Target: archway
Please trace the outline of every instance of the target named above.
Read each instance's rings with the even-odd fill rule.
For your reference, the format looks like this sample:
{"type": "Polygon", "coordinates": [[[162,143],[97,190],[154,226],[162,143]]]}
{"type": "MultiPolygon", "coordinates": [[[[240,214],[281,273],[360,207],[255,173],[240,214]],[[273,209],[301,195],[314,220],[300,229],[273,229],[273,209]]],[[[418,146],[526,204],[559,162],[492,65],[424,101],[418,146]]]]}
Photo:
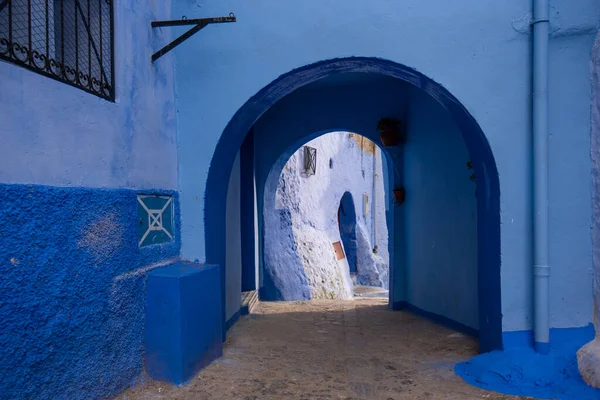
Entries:
{"type": "Polygon", "coordinates": [[[356,57],[323,61],[294,70],[278,78],[246,102],[234,116],[225,129],[215,150],[209,171],[206,192],[205,218],[207,263],[225,265],[225,202],[227,191],[227,179],[237,153],[244,138],[258,118],[278,102],[294,91],[328,76],[359,72],[390,77],[406,82],[435,99],[449,114],[458,128],[470,155],[476,177],[477,205],[477,281],[479,304],[479,324],[480,350],[484,352],[502,348],[501,298],[500,281],[500,194],[498,173],[492,152],[482,130],[470,114],[454,96],[439,84],[415,70],[387,60],[356,57]]]}
{"type": "Polygon", "coordinates": [[[346,258],[347,258],[349,267],[350,274],[357,275],[357,249],[356,226],[356,214],[354,201],[350,192],[346,191],[341,198],[338,210],[338,226],[346,258]]]}

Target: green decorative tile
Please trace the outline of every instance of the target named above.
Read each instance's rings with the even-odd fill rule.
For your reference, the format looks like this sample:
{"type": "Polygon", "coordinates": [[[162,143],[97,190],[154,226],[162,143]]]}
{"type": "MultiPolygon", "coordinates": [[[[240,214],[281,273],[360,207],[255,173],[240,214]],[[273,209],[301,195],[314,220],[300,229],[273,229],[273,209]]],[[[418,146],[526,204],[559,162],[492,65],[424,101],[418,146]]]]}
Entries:
{"type": "Polygon", "coordinates": [[[174,224],[173,220],[174,216],[173,204],[173,200],[172,196],[156,195],[138,195],[138,225],[137,229],[139,247],[168,242],[174,240],[174,224]]]}

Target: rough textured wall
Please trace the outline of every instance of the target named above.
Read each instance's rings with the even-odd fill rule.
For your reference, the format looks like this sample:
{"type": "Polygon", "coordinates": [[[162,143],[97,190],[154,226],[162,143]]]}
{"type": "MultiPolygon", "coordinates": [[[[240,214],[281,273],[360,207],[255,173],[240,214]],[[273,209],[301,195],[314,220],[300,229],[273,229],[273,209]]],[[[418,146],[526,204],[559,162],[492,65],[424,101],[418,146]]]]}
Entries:
{"type": "Polygon", "coordinates": [[[336,260],[332,243],[341,241],[338,219],[338,211],[342,197],[346,191],[352,194],[356,213],[357,259],[357,279],[360,283],[387,287],[389,258],[381,157],[381,152],[374,165],[374,143],[359,136],[343,132],[334,132],[315,139],[306,144],[317,149],[316,175],[309,175],[303,172],[304,155],[302,147],[291,156],[280,175],[277,189],[275,210],[265,205],[264,214],[265,221],[264,270],[267,284],[272,285],[281,300],[293,300],[323,298],[343,299],[352,297],[352,286],[347,259],[336,260]],[[376,214],[378,254],[373,254],[373,212],[375,208],[376,214]],[[376,197],[377,204],[373,207],[373,183],[374,167],[376,174],[376,190],[380,191],[376,197]],[[363,196],[365,192],[369,197],[368,214],[364,214],[363,196]]]}
{"type": "Polygon", "coordinates": [[[145,312],[145,273],[178,257],[180,251],[178,202],[176,193],[166,192],[175,196],[175,241],[160,245],[138,247],[137,224],[137,195],[135,191],[119,189],[62,188],[32,185],[0,185],[0,219],[3,225],[0,246],[0,331],[0,398],[54,399],[89,399],[110,397],[132,384],[142,371],[145,312]]]}
{"type": "Polygon", "coordinates": [[[116,102],[111,102],[6,62],[0,62],[0,118],[2,142],[0,146],[0,218],[3,228],[0,249],[0,398],[87,399],[110,397],[130,385],[142,370],[145,309],[145,272],[178,257],[180,253],[179,218],[176,218],[175,242],[138,248],[137,198],[134,188],[175,195],[175,211],[179,210],[178,195],[168,191],[177,189],[177,160],[172,53],[151,64],[151,54],[171,39],[171,29],[151,30],[150,21],[171,18],[171,1],[124,0],[115,2],[115,52],[116,102]]]}

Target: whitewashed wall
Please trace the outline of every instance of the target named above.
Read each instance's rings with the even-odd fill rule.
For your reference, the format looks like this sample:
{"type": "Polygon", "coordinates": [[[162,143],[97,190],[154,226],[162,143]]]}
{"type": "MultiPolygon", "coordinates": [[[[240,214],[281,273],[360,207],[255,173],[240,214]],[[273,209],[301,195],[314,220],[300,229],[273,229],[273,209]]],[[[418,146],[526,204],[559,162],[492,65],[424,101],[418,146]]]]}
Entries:
{"type": "Polygon", "coordinates": [[[352,193],[357,217],[357,239],[358,243],[357,260],[358,274],[369,277],[369,284],[388,288],[389,271],[388,232],[385,217],[385,199],[381,152],[373,143],[362,137],[344,132],[334,132],[322,136],[306,144],[317,149],[317,166],[315,175],[309,175],[303,172],[303,148],[292,155],[281,174],[277,190],[276,209],[265,209],[265,261],[268,269],[273,270],[285,281],[285,275],[304,271],[308,284],[311,298],[328,298],[343,299],[352,297],[352,283],[346,258],[337,262],[332,243],[341,241],[337,216],[341,198],[346,191],[352,193]],[[368,196],[368,208],[365,216],[364,193],[368,196]],[[372,252],[376,241],[378,248],[377,255],[372,252]],[[374,238],[374,222],[376,226],[376,238],[374,238]],[[288,233],[291,225],[292,234],[288,233]]]}

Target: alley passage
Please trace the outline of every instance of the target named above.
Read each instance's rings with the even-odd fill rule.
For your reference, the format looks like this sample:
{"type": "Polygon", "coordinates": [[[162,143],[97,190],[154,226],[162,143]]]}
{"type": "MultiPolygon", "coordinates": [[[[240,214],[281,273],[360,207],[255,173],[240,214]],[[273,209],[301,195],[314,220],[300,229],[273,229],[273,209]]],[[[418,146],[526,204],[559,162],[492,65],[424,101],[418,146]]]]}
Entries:
{"type": "Polygon", "coordinates": [[[148,382],[122,395],[119,400],[197,399],[250,400],[277,399],[304,399],[308,400],[331,399],[461,399],[507,399],[512,398],[470,387],[452,372],[454,364],[476,355],[477,341],[404,312],[394,312],[386,308],[387,301],[383,299],[358,299],[353,301],[318,301],[291,303],[260,303],[255,314],[243,318],[229,331],[223,357],[204,370],[187,386],[177,387],[155,382],[148,382]]]}

